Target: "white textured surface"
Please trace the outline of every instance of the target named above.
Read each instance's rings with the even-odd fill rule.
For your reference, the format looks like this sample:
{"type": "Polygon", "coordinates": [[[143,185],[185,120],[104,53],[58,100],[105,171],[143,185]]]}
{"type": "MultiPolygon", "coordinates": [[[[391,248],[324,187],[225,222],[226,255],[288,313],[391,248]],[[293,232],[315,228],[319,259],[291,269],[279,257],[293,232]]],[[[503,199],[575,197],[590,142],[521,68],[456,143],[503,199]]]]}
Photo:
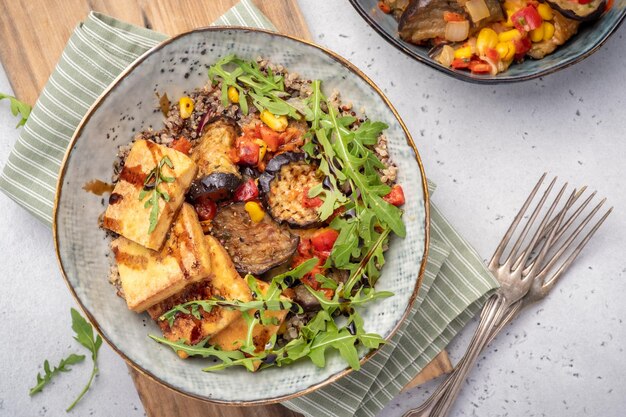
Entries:
{"type": "MultiPolygon", "coordinates": [[[[626,218],[623,213],[626,202],[623,181],[626,152],[626,127],[624,119],[626,46],[623,28],[597,53],[580,64],[540,80],[518,84],[487,87],[463,83],[440,74],[402,55],[371,30],[345,1],[301,1],[301,7],[315,40],[350,59],[384,89],[410,128],[419,147],[429,177],[439,185],[434,200],[484,257],[489,257],[524,196],[545,169],[577,185],[586,183],[608,197],[615,211],[550,298],[528,310],[491,345],[461,395],[452,416],[622,416],[626,405],[626,387],[621,376],[626,366],[626,304],[623,300],[626,293],[626,218]]],[[[27,394],[44,359],[56,362],[64,355],[81,349],[72,339],[69,308],[75,305],[59,274],[49,231],[6,197],[0,194],[0,250],[4,257],[0,265],[0,316],[4,325],[0,349],[0,416],[62,415],[88,377],[87,363],[64,375],[42,393],[30,399],[27,394]]],[[[100,358],[101,374],[73,415],[138,417],[144,414],[124,363],[105,345],[100,358]]],[[[4,163],[17,136],[7,103],[0,101],[0,165],[4,163]]],[[[396,417],[413,404],[419,403],[433,383],[396,398],[380,415],[396,417]]],[[[473,329],[468,328],[451,346],[452,356],[458,359],[473,329]]],[[[0,71],[0,91],[10,91],[4,72],[0,71]]]]}

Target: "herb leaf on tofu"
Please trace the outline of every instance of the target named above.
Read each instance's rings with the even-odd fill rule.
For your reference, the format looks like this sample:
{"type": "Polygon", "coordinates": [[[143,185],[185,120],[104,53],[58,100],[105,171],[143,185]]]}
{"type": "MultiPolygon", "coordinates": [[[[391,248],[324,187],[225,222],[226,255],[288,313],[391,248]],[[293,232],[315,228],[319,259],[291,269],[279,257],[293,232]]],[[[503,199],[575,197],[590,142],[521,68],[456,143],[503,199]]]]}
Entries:
{"type": "Polygon", "coordinates": [[[159,208],[159,198],[169,203],[170,199],[169,194],[158,187],[163,183],[173,183],[176,178],[164,175],[163,169],[164,165],[173,170],[173,165],[168,156],[164,156],[157,165],[156,167],[151,170],[144,181],[143,187],[139,195],[139,200],[142,201],[148,196],[149,196],[144,205],[145,208],[151,207],[149,218],[150,220],[148,234],[152,233],[155,229],[158,222],[159,208]]]}

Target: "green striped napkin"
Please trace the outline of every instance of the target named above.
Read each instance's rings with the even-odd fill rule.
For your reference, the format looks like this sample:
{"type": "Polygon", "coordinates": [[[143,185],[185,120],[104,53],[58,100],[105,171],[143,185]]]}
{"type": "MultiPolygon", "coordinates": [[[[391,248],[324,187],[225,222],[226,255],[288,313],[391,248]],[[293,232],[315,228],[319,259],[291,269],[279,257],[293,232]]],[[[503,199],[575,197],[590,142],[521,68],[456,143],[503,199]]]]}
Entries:
{"type": "MultiPolygon", "coordinates": [[[[416,375],[434,358],[479,310],[487,296],[498,285],[470,246],[463,240],[435,206],[431,206],[431,237],[430,252],[424,280],[417,300],[408,318],[391,341],[361,369],[330,385],[305,396],[284,403],[287,407],[312,417],[374,416],[416,375]]],[[[0,177],[0,190],[50,226],[56,182],[62,159],[75,129],[90,106],[119,73],[144,52],[165,39],[165,35],[131,25],[97,13],[92,13],[75,30],[21,133],[0,177]]],[[[213,24],[258,27],[275,30],[273,26],[249,0],[243,0],[213,24]]]]}

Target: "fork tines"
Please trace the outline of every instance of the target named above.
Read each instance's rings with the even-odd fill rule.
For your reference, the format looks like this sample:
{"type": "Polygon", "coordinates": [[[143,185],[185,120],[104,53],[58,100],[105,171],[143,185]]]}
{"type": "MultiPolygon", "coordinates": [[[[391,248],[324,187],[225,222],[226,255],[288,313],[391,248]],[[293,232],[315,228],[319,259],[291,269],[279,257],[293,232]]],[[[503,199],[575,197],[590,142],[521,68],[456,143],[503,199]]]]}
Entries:
{"type": "MultiPolygon", "coordinates": [[[[511,253],[507,262],[514,256],[514,261],[511,266],[513,270],[523,264],[525,275],[533,269],[543,281],[545,286],[553,286],[565,270],[569,267],[604,221],[612,211],[612,206],[598,218],[598,213],[606,202],[606,198],[601,200],[591,208],[590,204],[598,192],[593,192],[587,196],[578,204],[587,190],[586,186],[573,190],[565,202],[560,204],[561,198],[567,188],[567,183],[562,186],[550,205],[547,209],[543,208],[557,180],[556,176],[548,185],[539,202],[531,215],[521,234],[511,249],[511,253]],[[541,211],[545,212],[531,239],[526,239],[541,211]],[[547,278],[547,274],[555,268],[559,264],[554,274],[547,278]],[[525,249],[518,254],[519,248],[525,243],[525,249]]],[[[503,239],[494,256],[492,262],[498,262],[510,240],[513,233],[524,216],[528,208],[542,186],[546,177],[545,172],[536,185],[503,239]]]]}

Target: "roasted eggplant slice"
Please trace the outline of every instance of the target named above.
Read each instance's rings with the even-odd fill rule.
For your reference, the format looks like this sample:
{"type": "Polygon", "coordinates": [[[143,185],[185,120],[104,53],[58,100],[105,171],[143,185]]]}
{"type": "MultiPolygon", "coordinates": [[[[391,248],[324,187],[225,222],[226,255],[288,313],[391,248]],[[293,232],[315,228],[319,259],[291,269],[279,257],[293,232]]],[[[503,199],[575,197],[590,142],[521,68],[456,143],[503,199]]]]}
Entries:
{"type": "Polygon", "coordinates": [[[196,179],[201,179],[217,172],[228,173],[241,178],[238,167],[231,160],[230,155],[238,135],[237,126],[230,120],[225,118],[221,118],[207,125],[201,138],[194,148],[190,156],[198,166],[198,171],[196,179]]]}
{"type": "Polygon", "coordinates": [[[559,11],[564,17],[579,21],[586,21],[593,20],[601,16],[606,8],[606,0],[593,0],[586,4],[581,4],[576,0],[545,0],[551,7],[559,11]]]}
{"type": "Polygon", "coordinates": [[[302,153],[284,153],[273,158],[267,165],[266,170],[259,179],[259,186],[264,195],[266,206],[273,218],[280,223],[285,222],[294,227],[312,227],[319,224],[320,220],[317,208],[313,204],[305,205],[308,190],[322,182],[317,173],[317,167],[306,162],[302,153]]]}
{"type": "Polygon", "coordinates": [[[201,197],[207,197],[214,201],[218,201],[226,199],[230,197],[234,191],[238,188],[242,181],[242,177],[231,173],[218,172],[214,172],[206,176],[193,182],[189,191],[188,196],[191,200],[195,200],[201,197]]]}
{"type": "Polygon", "coordinates": [[[227,250],[239,272],[259,275],[289,260],[295,251],[299,243],[299,237],[291,234],[288,230],[279,226],[270,216],[266,215],[260,223],[254,223],[245,209],[245,203],[235,203],[220,209],[213,221],[212,233],[227,250]]]}
{"type": "Polygon", "coordinates": [[[467,16],[465,11],[456,0],[412,0],[400,18],[399,23],[399,34],[402,39],[408,42],[420,45],[427,44],[431,39],[438,38],[445,38],[445,31],[447,22],[443,18],[444,12],[452,12],[467,16]]]}
{"type": "Polygon", "coordinates": [[[553,22],[555,29],[554,35],[551,39],[537,43],[533,43],[528,55],[535,59],[540,59],[553,52],[559,46],[563,44],[576,33],[581,22],[567,18],[558,12],[554,12],[553,22]]]}
{"type": "MultiPolygon", "coordinates": [[[[467,20],[472,21],[469,13],[461,4],[466,2],[454,0],[412,0],[402,15],[399,20],[399,34],[402,39],[408,42],[420,45],[426,44],[431,40],[438,38],[445,39],[446,26],[447,24],[443,17],[445,12],[450,12],[459,14],[466,17],[467,20]]],[[[471,24],[470,33],[473,33],[487,24],[493,22],[499,21],[505,19],[499,0],[485,0],[485,4],[491,15],[477,22],[471,24]]]]}

